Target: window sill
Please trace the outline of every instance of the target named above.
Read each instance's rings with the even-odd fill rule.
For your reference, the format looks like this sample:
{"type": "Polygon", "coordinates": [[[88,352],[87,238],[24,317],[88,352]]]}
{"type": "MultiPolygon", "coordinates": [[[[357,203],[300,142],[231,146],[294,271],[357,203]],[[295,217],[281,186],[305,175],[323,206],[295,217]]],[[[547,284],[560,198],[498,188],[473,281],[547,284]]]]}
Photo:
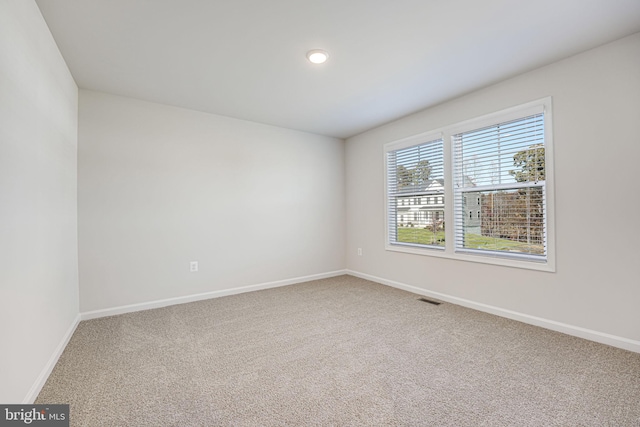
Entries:
{"type": "Polygon", "coordinates": [[[510,267],[515,268],[548,272],[556,272],[554,263],[549,260],[553,259],[549,256],[547,261],[527,261],[515,259],[510,259],[505,257],[480,254],[458,253],[453,252],[452,248],[432,247],[427,247],[409,244],[386,244],[385,249],[388,251],[406,253],[418,255],[435,257],[470,262],[510,267]]]}

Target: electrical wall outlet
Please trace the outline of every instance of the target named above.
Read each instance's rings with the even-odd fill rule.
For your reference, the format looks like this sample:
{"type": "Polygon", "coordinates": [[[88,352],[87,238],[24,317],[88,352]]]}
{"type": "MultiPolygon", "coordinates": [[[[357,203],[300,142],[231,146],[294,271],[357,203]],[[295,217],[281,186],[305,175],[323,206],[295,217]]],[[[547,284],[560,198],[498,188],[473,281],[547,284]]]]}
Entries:
{"type": "Polygon", "coordinates": [[[190,263],[190,272],[197,272],[198,270],[198,263],[197,261],[193,261],[191,262],[190,263]]]}
{"type": "Polygon", "coordinates": [[[362,256],[362,248],[358,248],[357,251],[358,256],[362,256]]]}

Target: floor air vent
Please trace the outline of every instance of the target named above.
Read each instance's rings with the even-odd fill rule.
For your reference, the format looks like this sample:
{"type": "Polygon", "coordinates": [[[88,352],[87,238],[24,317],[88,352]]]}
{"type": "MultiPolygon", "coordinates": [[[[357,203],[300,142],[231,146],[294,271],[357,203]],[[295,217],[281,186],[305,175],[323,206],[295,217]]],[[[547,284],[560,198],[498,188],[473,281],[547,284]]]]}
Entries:
{"type": "Polygon", "coordinates": [[[424,302],[434,305],[439,305],[442,303],[437,301],[436,301],[425,298],[418,298],[418,300],[424,302]]]}

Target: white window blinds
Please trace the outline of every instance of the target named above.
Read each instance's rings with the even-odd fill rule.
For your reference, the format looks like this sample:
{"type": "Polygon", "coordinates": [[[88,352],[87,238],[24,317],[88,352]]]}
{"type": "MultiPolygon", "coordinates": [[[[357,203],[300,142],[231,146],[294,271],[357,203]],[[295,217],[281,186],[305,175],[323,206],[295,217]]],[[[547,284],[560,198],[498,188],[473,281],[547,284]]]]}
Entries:
{"type": "Polygon", "coordinates": [[[387,202],[388,236],[390,244],[405,244],[423,246],[444,247],[444,173],[443,140],[438,139],[387,152],[387,202]]]}
{"type": "Polygon", "coordinates": [[[546,246],[545,151],[544,112],[453,135],[455,246],[456,252],[478,252],[489,255],[545,261],[547,253],[546,246]]]}

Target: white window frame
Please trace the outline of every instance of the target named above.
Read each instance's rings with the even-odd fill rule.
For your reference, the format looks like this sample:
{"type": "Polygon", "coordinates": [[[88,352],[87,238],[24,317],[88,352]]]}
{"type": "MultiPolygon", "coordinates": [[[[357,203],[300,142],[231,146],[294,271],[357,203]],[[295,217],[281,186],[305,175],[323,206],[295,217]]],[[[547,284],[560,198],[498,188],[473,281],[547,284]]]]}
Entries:
{"type": "MultiPolygon", "coordinates": [[[[389,197],[388,188],[386,184],[386,178],[388,174],[387,165],[387,153],[391,151],[396,151],[411,147],[422,145],[430,142],[434,142],[442,139],[442,133],[424,133],[416,135],[394,142],[393,149],[385,150],[384,158],[385,170],[385,224],[388,224],[390,220],[389,211],[389,197]]],[[[393,245],[400,245],[405,248],[404,252],[411,252],[412,248],[419,248],[428,247],[437,251],[442,249],[442,247],[435,245],[424,245],[412,243],[393,243],[393,245]]],[[[386,247],[390,246],[390,236],[388,227],[385,225],[386,247]]],[[[414,197],[427,197],[427,199],[433,196],[427,195],[418,195],[402,200],[414,200],[414,197]]],[[[396,211],[396,216],[395,220],[397,224],[397,216],[399,215],[396,211]]],[[[444,140],[443,142],[443,151],[444,149],[444,140]]],[[[412,217],[408,215],[410,219],[412,217]]]]}
{"type": "Polygon", "coordinates": [[[555,229],[554,158],[553,141],[552,97],[541,99],[488,114],[441,128],[385,144],[383,157],[385,177],[384,181],[385,213],[384,229],[386,250],[488,264],[551,272],[556,272],[555,229]],[[454,190],[453,192],[454,177],[453,136],[460,133],[506,122],[539,113],[544,113],[545,171],[545,193],[546,209],[545,216],[546,260],[534,260],[516,255],[497,254],[492,252],[477,251],[472,253],[455,251],[455,245],[454,190]],[[442,138],[444,147],[444,196],[445,248],[425,245],[407,244],[396,242],[390,242],[388,193],[387,188],[387,153],[416,145],[442,138]]]}

